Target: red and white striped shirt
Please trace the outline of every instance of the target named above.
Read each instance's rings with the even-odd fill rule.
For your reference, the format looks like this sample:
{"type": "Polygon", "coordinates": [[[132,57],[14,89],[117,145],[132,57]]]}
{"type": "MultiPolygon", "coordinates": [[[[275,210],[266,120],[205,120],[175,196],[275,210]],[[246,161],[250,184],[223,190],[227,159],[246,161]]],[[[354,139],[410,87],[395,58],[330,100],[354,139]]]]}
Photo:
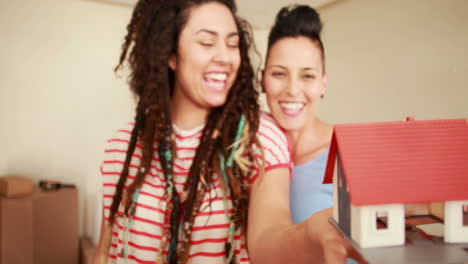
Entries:
{"type": "MultiPolygon", "coordinates": [[[[152,163],[151,168],[141,189],[137,204],[135,216],[127,234],[128,245],[126,249],[128,261],[125,263],[154,263],[159,252],[163,230],[167,202],[164,198],[165,181],[156,150],[152,163]]],[[[194,264],[211,264],[226,263],[225,252],[225,245],[228,235],[229,220],[225,214],[222,191],[220,185],[216,183],[219,177],[214,173],[213,178],[215,187],[204,199],[200,210],[195,219],[189,256],[189,263],[194,264]],[[211,208],[204,206],[211,202],[211,208]]],[[[123,166],[129,142],[132,124],[129,124],[127,128],[118,130],[114,138],[109,140],[105,153],[105,158],[101,168],[103,180],[104,206],[104,217],[108,221],[110,207],[118,180],[123,166]]],[[[287,139],[270,115],[261,112],[257,136],[262,146],[265,157],[265,171],[283,167],[290,168],[290,155],[288,150],[287,139]]],[[[174,182],[179,191],[183,187],[199,143],[203,127],[199,127],[188,131],[183,131],[175,127],[177,153],[174,162],[174,182]]],[[[109,252],[109,263],[124,263],[124,259],[120,253],[124,245],[125,230],[128,219],[117,216],[113,226],[111,244],[109,252]]],[[[245,245],[245,235],[238,231],[234,236],[235,263],[249,263],[249,259],[245,245]]],[[[141,146],[137,145],[132,159],[126,186],[134,179],[141,157],[141,146]]],[[[258,175],[259,168],[255,167],[251,172],[249,182],[253,183],[258,175]]],[[[232,211],[232,205],[228,196],[228,210],[232,211]]],[[[257,157],[261,157],[260,149],[256,148],[257,157]]]]}

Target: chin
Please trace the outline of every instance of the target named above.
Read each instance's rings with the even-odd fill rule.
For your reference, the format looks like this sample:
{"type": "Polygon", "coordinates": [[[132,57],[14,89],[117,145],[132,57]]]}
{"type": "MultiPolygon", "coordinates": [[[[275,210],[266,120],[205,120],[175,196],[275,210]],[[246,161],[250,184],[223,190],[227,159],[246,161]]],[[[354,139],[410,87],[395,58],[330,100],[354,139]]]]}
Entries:
{"type": "Polygon", "coordinates": [[[282,121],[278,122],[281,128],[284,130],[288,132],[291,132],[302,129],[304,126],[305,125],[301,122],[298,122],[289,120],[280,120],[282,121]]]}
{"type": "Polygon", "coordinates": [[[224,105],[226,102],[226,97],[222,97],[224,98],[214,98],[210,100],[207,101],[207,103],[210,107],[211,108],[219,107],[224,105]]]}

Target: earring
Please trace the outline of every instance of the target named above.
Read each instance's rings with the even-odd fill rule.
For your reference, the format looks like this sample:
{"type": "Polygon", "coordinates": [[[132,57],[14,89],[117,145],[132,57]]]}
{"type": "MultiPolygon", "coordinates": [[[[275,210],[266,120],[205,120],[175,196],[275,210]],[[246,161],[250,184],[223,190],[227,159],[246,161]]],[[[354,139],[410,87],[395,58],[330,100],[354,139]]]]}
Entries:
{"type": "Polygon", "coordinates": [[[320,98],[323,99],[324,98],[324,94],[321,94],[320,98]]]}

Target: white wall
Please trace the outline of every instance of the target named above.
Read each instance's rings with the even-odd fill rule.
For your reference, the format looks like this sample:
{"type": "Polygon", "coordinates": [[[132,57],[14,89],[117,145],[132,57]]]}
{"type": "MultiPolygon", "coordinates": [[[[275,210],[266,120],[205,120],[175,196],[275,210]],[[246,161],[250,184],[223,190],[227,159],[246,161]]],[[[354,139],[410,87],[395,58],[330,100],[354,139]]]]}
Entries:
{"type": "Polygon", "coordinates": [[[7,133],[1,133],[0,137],[2,137],[2,144],[1,146],[2,150],[0,154],[0,176],[5,175],[8,173],[7,160],[7,155],[6,144],[6,140],[3,136],[7,133]]]}
{"type": "MultiPolygon", "coordinates": [[[[7,93],[7,89],[1,86],[0,87],[0,145],[0,176],[8,173],[8,144],[9,140],[8,139],[8,135],[10,130],[8,128],[10,123],[9,120],[8,110],[10,105],[8,98],[9,94],[7,93]]],[[[4,64],[0,63],[0,69],[3,73],[3,65],[4,64]]],[[[2,78],[0,78],[0,82],[2,81],[4,74],[1,74],[2,78]]],[[[2,42],[0,42],[0,51],[2,46],[2,42]]],[[[1,15],[1,10],[0,13],[1,15]]],[[[1,23],[0,26],[1,28],[1,23]]]]}
{"type": "Polygon", "coordinates": [[[468,117],[468,49],[468,36],[466,27],[468,23],[468,0],[409,0],[342,0],[325,8],[320,11],[325,23],[324,38],[330,82],[329,92],[320,109],[321,116],[332,123],[348,122],[402,120],[407,116],[413,116],[417,119],[428,119],[468,117]]]}
{"type": "MultiPolygon", "coordinates": [[[[2,77],[0,81],[2,103],[6,100],[6,107],[2,107],[2,130],[9,145],[6,152],[7,164],[2,165],[9,173],[27,176],[36,180],[44,178],[57,179],[77,184],[80,191],[80,215],[84,216],[84,196],[98,188],[99,178],[99,166],[106,138],[110,137],[116,128],[132,118],[132,100],[124,80],[117,79],[112,71],[117,61],[126,26],[131,13],[129,8],[79,0],[20,0],[16,1],[0,1],[0,30],[2,37],[0,52],[2,77]]],[[[80,230],[84,230],[82,216],[80,230]]]]}
{"type": "Polygon", "coordinates": [[[0,176],[4,175],[8,173],[8,139],[7,135],[8,131],[7,112],[8,107],[7,103],[5,90],[0,88],[0,121],[2,125],[0,127],[0,176]]]}

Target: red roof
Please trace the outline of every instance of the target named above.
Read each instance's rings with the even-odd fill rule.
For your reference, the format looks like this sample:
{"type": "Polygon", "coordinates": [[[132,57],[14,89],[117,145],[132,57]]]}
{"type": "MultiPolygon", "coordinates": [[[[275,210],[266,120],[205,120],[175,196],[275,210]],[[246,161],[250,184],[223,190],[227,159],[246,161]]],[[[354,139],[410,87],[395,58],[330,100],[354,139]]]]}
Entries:
{"type": "Polygon", "coordinates": [[[345,176],[352,205],[392,204],[393,203],[422,203],[461,200],[468,200],[468,122],[464,119],[421,121],[415,121],[409,118],[408,121],[359,124],[351,124],[335,125],[325,176],[325,182],[332,182],[336,155],[338,151],[345,176]]]}

